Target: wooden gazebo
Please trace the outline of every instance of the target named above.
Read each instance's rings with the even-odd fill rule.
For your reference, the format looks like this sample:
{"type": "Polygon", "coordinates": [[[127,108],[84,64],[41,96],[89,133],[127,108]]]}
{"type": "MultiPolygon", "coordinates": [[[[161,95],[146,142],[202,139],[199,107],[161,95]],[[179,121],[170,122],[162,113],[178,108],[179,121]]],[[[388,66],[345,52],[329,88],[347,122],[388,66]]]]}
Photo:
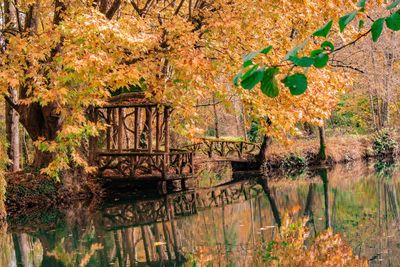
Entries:
{"type": "Polygon", "coordinates": [[[139,180],[148,180],[153,179],[161,181],[172,180],[181,180],[192,177],[194,172],[193,167],[193,151],[170,149],[170,117],[172,109],[170,105],[166,103],[158,103],[150,101],[142,94],[138,93],[128,93],[111,98],[105,105],[95,108],[93,118],[94,122],[102,122],[106,127],[100,137],[93,139],[91,143],[91,159],[97,164],[99,172],[99,177],[114,179],[123,178],[129,178],[139,180]]]}

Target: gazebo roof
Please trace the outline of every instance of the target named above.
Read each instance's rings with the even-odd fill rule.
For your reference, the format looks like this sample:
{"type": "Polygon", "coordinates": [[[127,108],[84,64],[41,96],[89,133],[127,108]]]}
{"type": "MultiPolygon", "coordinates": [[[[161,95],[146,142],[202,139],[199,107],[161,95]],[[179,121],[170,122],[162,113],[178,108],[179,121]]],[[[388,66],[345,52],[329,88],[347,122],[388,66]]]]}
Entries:
{"type": "Polygon", "coordinates": [[[111,108],[132,107],[152,107],[161,105],[163,106],[170,107],[170,104],[165,102],[157,102],[145,97],[145,94],[140,92],[136,92],[132,93],[125,93],[115,96],[111,97],[105,104],[98,108],[111,108]]]}

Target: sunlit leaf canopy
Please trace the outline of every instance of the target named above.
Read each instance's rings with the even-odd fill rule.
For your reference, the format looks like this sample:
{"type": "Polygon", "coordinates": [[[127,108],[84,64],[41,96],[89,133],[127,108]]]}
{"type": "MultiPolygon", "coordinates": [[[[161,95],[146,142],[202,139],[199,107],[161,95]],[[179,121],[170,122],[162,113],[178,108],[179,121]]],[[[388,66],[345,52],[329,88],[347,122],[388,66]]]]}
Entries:
{"type": "MultiPolygon", "coordinates": [[[[2,24],[2,44],[7,37],[9,43],[0,56],[0,92],[6,95],[9,85],[20,90],[19,104],[28,105],[35,102],[57,105],[57,114],[63,118],[63,126],[55,140],[42,145],[42,149],[52,151],[59,155],[54,165],[67,167],[68,161],[65,155],[81,145],[79,138],[97,134],[98,126],[88,122],[85,112],[89,106],[102,104],[114,90],[135,85],[141,86],[147,96],[160,100],[167,100],[174,105],[177,131],[190,137],[200,133],[194,125],[203,117],[195,108],[196,104],[216,94],[220,99],[228,101],[228,95],[236,94],[242,99],[251,119],[260,119],[266,133],[284,140],[290,134],[295,134],[297,122],[309,122],[319,124],[328,117],[342,91],[351,86],[352,77],[327,65],[326,55],[332,47],[328,42],[323,48],[319,42],[310,41],[300,50],[293,52],[292,48],[300,45],[325,23],[337,33],[339,24],[330,25],[329,21],[339,19],[339,15],[354,11],[357,1],[298,1],[271,0],[265,1],[251,0],[233,1],[219,0],[146,1],[20,1],[11,3],[21,12],[20,20],[31,14],[35,18],[34,23],[26,28],[15,17],[9,25],[2,24]],[[245,67],[270,65],[279,67],[279,71],[272,71],[267,78],[257,76],[257,82],[264,83],[263,90],[243,90],[232,85],[232,80],[242,66],[245,57],[245,67]],[[282,83],[286,76],[285,67],[294,73],[306,71],[307,89],[304,94],[304,78],[299,74],[285,80],[292,93],[282,83]],[[282,60],[291,50],[296,65],[281,66],[282,60]],[[270,126],[263,122],[266,116],[273,122],[270,126]],[[301,54],[308,55],[312,51],[313,55],[308,59],[301,58],[301,54]],[[54,20],[57,13],[62,13],[60,19],[54,20]],[[245,55],[250,51],[260,51],[250,55],[245,55]],[[306,67],[311,64],[316,67],[306,67]]],[[[343,33],[334,35],[329,33],[332,41],[342,43],[359,35],[357,28],[349,25],[343,33]]],[[[380,0],[366,3],[365,9],[383,7],[380,0]]],[[[84,160],[76,153],[72,153],[75,162],[83,164],[84,160]]],[[[322,28],[316,36],[325,36],[327,29],[322,28]]]]}
{"type": "MultiPolygon", "coordinates": [[[[360,32],[353,40],[348,43],[342,44],[336,48],[332,42],[327,40],[333,36],[328,36],[331,32],[334,20],[330,20],[317,30],[301,44],[289,51],[280,64],[271,65],[265,64],[261,66],[251,60],[258,54],[267,54],[274,48],[271,45],[266,48],[256,52],[251,52],[244,57],[242,70],[235,77],[233,81],[234,85],[240,84],[245,90],[251,90],[260,82],[261,91],[266,95],[273,98],[279,96],[279,91],[276,86],[277,82],[275,75],[284,69],[286,76],[281,81],[289,90],[294,96],[303,94],[307,89],[308,83],[306,74],[311,66],[320,69],[326,67],[331,57],[335,57],[335,52],[339,51],[354,44],[361,39],[371,33],[373,42],[377,42],[384,29],[384,24],[389,30],[396,31],[400,31],[400,9],[392,11],[400,4],[400,1],[394,1],[385,8],[391,12],[380,18],[374,19],[366,12],[366,0],[360,0],[355,7],[355,10],[340,17],[338,21],[339,31],[341,34],[359,15],[358,31],[360,32]],[[305,48],[312,39],[314,49],[304,56],[298,56],[305,48]],[[364,19],[369,19],[372,24],[369,29],[364,29],[365,25],[364,19]],[[302,66],[303,70],[297,68],[302,66]],[[325,39],[318,38],[322,37],[325,39]]],[[[376,3],[374,12],[379,8],[380,3],[376,3]]]]}

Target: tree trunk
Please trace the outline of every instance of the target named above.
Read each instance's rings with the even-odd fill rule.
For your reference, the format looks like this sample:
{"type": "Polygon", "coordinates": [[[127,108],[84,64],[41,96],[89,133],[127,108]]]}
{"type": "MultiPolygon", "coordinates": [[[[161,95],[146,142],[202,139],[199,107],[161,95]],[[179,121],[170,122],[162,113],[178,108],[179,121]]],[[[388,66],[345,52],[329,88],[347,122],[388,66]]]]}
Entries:
{"type": "Polygon", "coordinates": [[[370,91],[369,94],[369,102],[370,104],[371,114],[374,126],[374,129],[377,131],[379,128],[377,117],[377,114],[375,105],[374,101],[374,97],[370,91]]]}
{"type": "Polygon", "coordinates": [[[246,125],[246,117],[245,108],[243,102],[241,102],[241,106],[242,120],[242,127],[244,139],[245,141],[249,141],[248,140],[246,125]]]}
{"type": "MultiPolygon", "coordinates": [[[[10,104],[6,102],[6,107],[5,105],[6,113],[6,133],[7,141],[9,145],[7,153],[10,160],[11,160],[11,164],[10,169],[14,172],[20,170],[20,149],[19,126],[19,116],[17,112],[12,108],[10,104]]],[[[10,98],[15,102],[17,98],[17,93],[15,89],[10,89],[10,98]]]]}
{"type": "Polygon", "coordinates": [[[219,120],[217,110],[216,104],[217,105],[215,97],[215,95],[213,95],[213,109],[215,124],[215,137],[217,138],[221,137],[219,135],[219,120]]]}
{"type": "Polygon", "coordinates": [[[320,149],[319,148],[318,159],[321,161],[325,161],[327,159],[326,154],[326,148],[325,131],[324,126],[320,126],[319,128],[318,126],[319,133],[320,149]]]}
{"type": "MultiPolygon", "coordinates": [[[[11,167],[10,165],[12,171],[18,171],[20,168],[20,156],[19,133],[19,125],[18,123],[19,119],[18,114],[6,100],[5,110],[6,124],[6,135],[7,141],[9,145],[7,152],[8,156],[11,161],[11,167]]],[[[13,27],[11,18],[12,16],[11,8],[9,0],[4,0],[4,24],[9,27],[13,27]]],[[[17,91],[12,88],[9,89],[10,95],[10,99],[15,102],[17,99],[17,91]]],[[[5,50],[8,43],[8,38],[6,38],[4,44],[4,48],[5,50]]]]}
{"type": "MultiPolygon", "coordinates": [[[[57,133],[62,127],[62,120],[56,110],[56,105],[52,104],[42,107],[37,103],[33,103],[27,106],[19,106],[18,109],[20,116],[20,123],[24,126],[33,142],[43,139],[46,141],[54,141],[57,135],[57,133]]],[[[45,151],[41,151],[35,147],[35,153],[33,163],[33,168],[41,168],[45,167],[52,161],[54,157],[53,153],[45,151]]]]}
{"type": "Polygon", "coordinates": [[[267,153],[268,149],[270,146],[272,142],[272,138],[266,135],[264,135],[262,144],[260,150],[260,151],[256,158],[257,163],[261,166],[265,161],[266,163],[267,157],[267,153]]]}
{"type": "Polygon", "coordinates": [[[386,96],[382,98],[381,115],[381,129],[382,129],[388,126],[389,120],[389,103],[386,96]]]}

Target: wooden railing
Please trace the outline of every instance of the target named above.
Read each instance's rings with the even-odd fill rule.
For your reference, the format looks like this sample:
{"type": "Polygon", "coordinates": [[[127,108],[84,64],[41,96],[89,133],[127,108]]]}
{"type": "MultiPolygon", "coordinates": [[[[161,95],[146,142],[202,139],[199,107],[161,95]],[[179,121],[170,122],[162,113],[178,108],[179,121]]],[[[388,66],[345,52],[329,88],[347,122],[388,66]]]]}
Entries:
{"type": "Polygon", "coordinates": [[[193,152],[186,150],[175,150],[170,152],[156,151],[151,152],[135,151],[97,151],[97,163],[99,167],[99,176],[109,178],[122,178],[127,177],[131,178],[150,177],[158,177],[164,180],[186,178],[193,176],[194,172],[193,165],[193,152]]]}
{"type": "Polygon", "coordinates": [[[253,179],[248,181],[243,181],[221,185],[214,187],[191,190],[177,193],[169,194],[159,198],[140,201],[132,203],[123,203],[119,205],[110,207],[104,207],[103,212],[105,215],[104,225],[106,229],[119,229],[124,227],[149,224],[158,222],[169,221],[171,218],[181,216],[188,216],[196,214],[200,211],[209,209],[213,207],[219,207],[241,202],[253,198],[262,193],[262,187],[253,179]],[[168,214],[169,211],[173,214],[168,214]]]}
{"type": "Polygon", "coordinates": [[[261,145],[254,143],[245,141],[237,140],[231,140],[211,138],[200,138],[199,142],[183,147],[186,149],[195,151],[196,153],[200,153],[206,155],[211,158],[214,156],[225,157],[233,157],[241,159],[246,157],[250,157],[256,155],[259,151],[261,145]]]}

